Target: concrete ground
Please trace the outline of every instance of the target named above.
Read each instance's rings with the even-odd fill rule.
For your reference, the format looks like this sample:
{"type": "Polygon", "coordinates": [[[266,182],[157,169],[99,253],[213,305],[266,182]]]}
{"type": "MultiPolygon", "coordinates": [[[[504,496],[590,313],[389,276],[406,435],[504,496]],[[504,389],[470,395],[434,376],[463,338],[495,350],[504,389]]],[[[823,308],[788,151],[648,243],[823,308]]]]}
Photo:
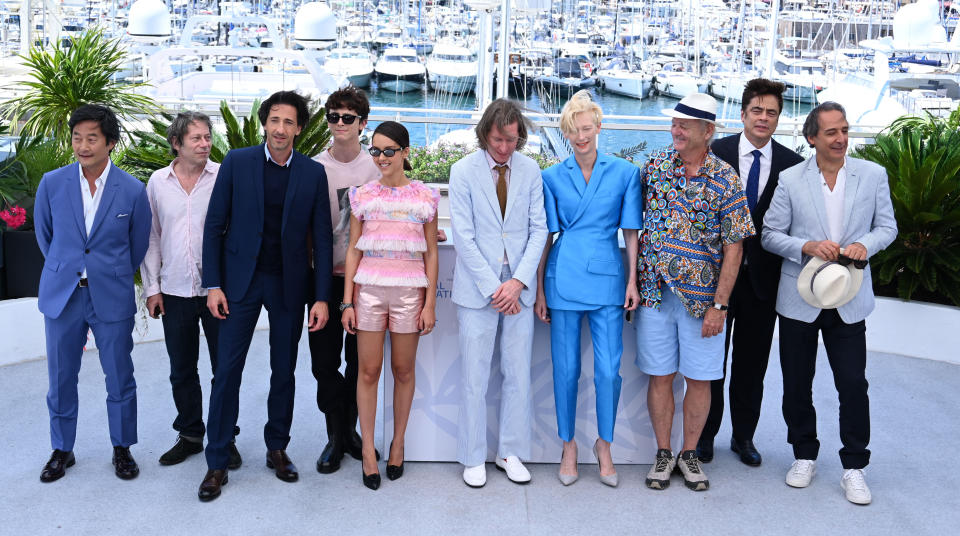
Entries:
{"type": "MultiPolygon", "coordinates": [[[[57,483],[41,484],[39,474],[50,453],[45,398],[47,379],[44,360],[0,367],[0,534],[254,534],[343,532],[347,534],[635,534],[649,532],[683,534],[954,534],[960,521],[951,450],[960,437],[960,412],[956,411],[960,365],[871,352],[867,372],[871,387],[873,460],[866,473],[875,501],[867,508],[847,503],[841,490],[836,395],[822,348],[814,390],[822,447],[817,474],[809,489],[791,489],[783,483],[792,458],[779,408],[781,383],[775,348],[766,388],[767,398],[755,442],[765,459],[761,468],[744,467],[726,447],[730,432],[727,418],[717,438],[717,458],[705,467],[712,488],[706,492],[691,492],[676,475],[669,490],[655,492],[644,487],[647,465],[619,466],[621,486],[614,490],[599,483],[596,464],[580,465],[580,482],[564,488],[556,478],[557,464],[531,464],[533,482],[523,487],[511,483],[489,464],[487,487],[473,490],[461,483],[461,466],[453,463],[408,463],[403,477],[374,492],[362,487],[360,463],[348,457],[338,473],[320,476],[313,465],[325,441],[323,418],[316,408],[305,338],[301,345],[296,413],[288,452],[302,473],[299,483],[282,483],[265,466],[262,436],[268,383],[267,332],[257,332],[248,360],[241,399],[239,448],[244,457],[244,467],[232,472],[221,499],[201,504],[195,494],[206,469],[203,456],[194,456],[179,466],[161,467],[156,460],[175,440],[166,354],[162,342],[137,345],[133,353],[139,390],[139,443],[131,449],[142,470],[134,481],[122,481],[113,476],[102,379],[96,352],[86,353],[80,379],[81,407],[76,448],[77,464],[57,483]]],[[[211,372],[201,367],[206,392],[211,372]]]]}

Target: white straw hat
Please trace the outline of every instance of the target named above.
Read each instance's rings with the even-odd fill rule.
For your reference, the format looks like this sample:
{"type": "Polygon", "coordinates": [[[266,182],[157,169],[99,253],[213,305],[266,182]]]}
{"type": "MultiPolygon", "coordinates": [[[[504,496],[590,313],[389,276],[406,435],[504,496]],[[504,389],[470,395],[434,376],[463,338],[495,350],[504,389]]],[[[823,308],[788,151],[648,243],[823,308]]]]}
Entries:
{"type": "Polygon", "coordinates": [[[672,117],[686,119],[696,119],[706,121],[715,125],[722,125],[716,121],[718,105],[716,99],[708,94],[700,93],[693,93],[681,99],[673,109],[662,109],[661,112],[665,115],[672,117]]]}
{"type": "Polygon", "coordinates": [[[814,256],[803,268],[798,276],[797,285],[800,296],[809,304],[820,309],[836,309],[852,300],[858,293],[863,281],[863,269],[858,269],[852,264],[844,266],[835,261],[827,261],[814,256]]]}

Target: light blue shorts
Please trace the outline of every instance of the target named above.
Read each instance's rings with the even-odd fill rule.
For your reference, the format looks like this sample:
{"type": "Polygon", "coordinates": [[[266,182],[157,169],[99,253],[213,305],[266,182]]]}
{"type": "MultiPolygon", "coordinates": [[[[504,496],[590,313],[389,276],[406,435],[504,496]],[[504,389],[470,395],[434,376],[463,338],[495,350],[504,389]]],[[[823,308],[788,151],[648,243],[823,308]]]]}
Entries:
{"type": "Polygon", "coordinates": [[[701,337],[702,319],[691,316],[683,306],[681,302],[664,283],[660,310],[648,307],[639,307],[636,323],[637,345],[637,365],[644,373],[654,376],[665,376],[678,372],[687,378],[695,380],[715,380],[723,377],[723,360],[726,325],[720,334],[706,338],[701,337]]]}

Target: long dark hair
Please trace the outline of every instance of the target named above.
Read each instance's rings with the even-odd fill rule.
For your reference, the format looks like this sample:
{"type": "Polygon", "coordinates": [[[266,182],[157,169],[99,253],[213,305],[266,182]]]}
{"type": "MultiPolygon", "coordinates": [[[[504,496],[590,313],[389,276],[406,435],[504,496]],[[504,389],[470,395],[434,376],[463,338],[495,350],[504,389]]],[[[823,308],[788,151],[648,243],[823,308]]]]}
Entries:
{"type": "MultiPolygon", "coordinates": [[[[388,138],[398,145],[402,150],[410,147],[408,130],[400,123],[393,121],[385,121],[376,127],[373,133],[374,136],[380,134],[388,138]]],[[[411,171],[412,167],[408,160],[404,157],[403,164],[404,171],[411,171]]]]}

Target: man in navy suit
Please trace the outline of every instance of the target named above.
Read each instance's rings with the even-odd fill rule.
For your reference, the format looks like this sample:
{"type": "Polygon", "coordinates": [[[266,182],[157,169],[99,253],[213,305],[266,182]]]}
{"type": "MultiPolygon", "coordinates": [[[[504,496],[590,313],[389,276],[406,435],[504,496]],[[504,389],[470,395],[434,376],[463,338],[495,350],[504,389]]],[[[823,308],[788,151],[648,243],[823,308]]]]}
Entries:
{"type": "Polygon", "coordinates": [[[74,154],[78,164],[70,164],[45,174],[38,187],[34,215],[37,240],[45,259],[38,294],[38,306],[45,319],[49,388],[47,396],[53,454],[41,472],[41,482],[51,482],[64,476],[66,469],[75,463],[74,448],[78,408],[77,381],[88,330],[94,333],[106,382],[108,417],[115,472],[120,479],[133,479],[140,473],[128,447],[137,442],[137,414],[136,387],[131,356],[135,311],[134,275],[147,250],[151,223],[151,213],[144,184],[111,164],[110,153],[119,140],[120,126],[115,114],[108,108],[97,105],[82,105],[69,118],[74,154]]]}
{"type": "Polygon", "coordinates": [[[271,372],[267,422],[263,431],[267,449],[266,463],[282,481],[297,481],[298,470],[286,455],[294,403],[294,372],[310,277],[315,277],[315,301],[309,311],[309,329],[314,332],[326,325],[331,281],[332,239],[326,176],[322,165],[293,150],[294,141],[310,118],[306,99],[295,92],[279,91],[263,102],[259,109],[259,118],[264,127],[265,144],[230,151],[222,162],[211,197],[204,228],[202,285],[209,290],[207,305],[213,315],[222,320],[219,337],[218,356],[208,414],[207,473],[198,491],[199,499],[207,501],[217,498],[227,480],[228,449],[237,420],[242,370],[261,308],[267,308],[270,327],[270,358],[271,372]],[[309,262],[312,242],[313,266],[309,262]]]}
{"type": "MultiPolygon", "coordinates": [[[[744,239],[743,260],[730,300],[726,323],[723,372],[726,372],[726,358],[730,355],[730,412],[732,428],[731,448],[745,465],[759,466],[763,459],[753,443],[753,438],[760,416],[764,377],[766,372],[776,318],[775,306],[781,259],[760,247],[763,219],[777,186],[780,173],[803,161],[799,155],[772,139],[782,109],[784,84],[758,77],[748,82],[743,91],[741,115],[744,131],[712,142],[714,154],[727,163],[738,173],[742,188],[745,192],[757,234],[744,239]]],[[[714,453],[714,439],[721,424],[724,407],[724,377],[711,382],[711,402],[710,409],[697,449],[699,460],[710,463],[714,453]]]]}

